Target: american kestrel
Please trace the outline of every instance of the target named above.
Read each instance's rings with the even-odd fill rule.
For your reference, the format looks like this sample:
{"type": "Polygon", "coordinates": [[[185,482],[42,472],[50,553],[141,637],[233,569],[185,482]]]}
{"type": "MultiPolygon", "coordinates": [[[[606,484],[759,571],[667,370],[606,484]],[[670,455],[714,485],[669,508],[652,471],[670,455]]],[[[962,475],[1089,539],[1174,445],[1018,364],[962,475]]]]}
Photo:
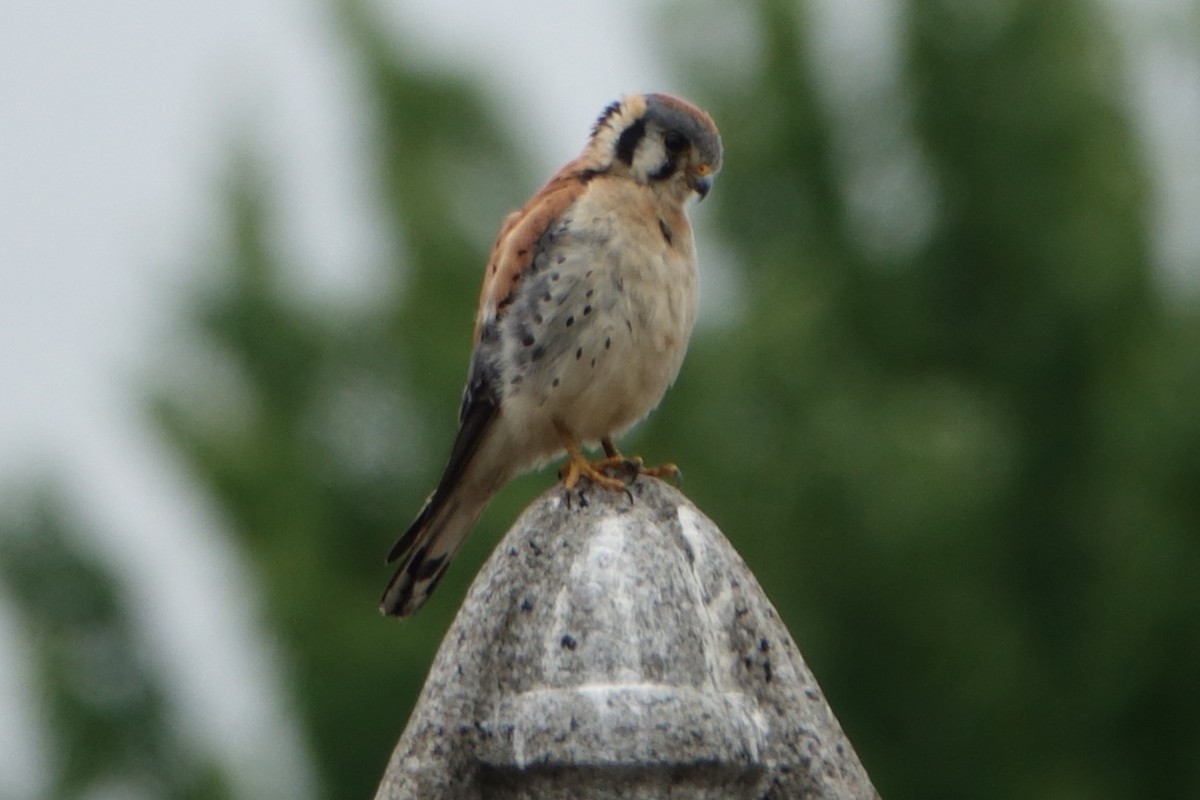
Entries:
{"type": "Polygon", "coordinates": [[[697,311],[697,276],[693,237],[685,206],[693,196],[705,197],[721,164],[722,148],[718,130],[709,115],[690,103],[661,93],[629,96],[603,110],[581,155],[564,167],[518,211],[506,218],[489,258],[475,324],[473,351],[459,417],[459,430],[441,480],[412,525],[391,550],[387,562],[401,561],[380,602],[387,615],[409,617],[423,605],[494,493],[513,476],[566,451],[567,461],[560,472],[566,489],[573,490],[582,478],[607,489],[623,489],[625,482],[605,472],[646,470],[618,453],[611,439],[645,417],[659,402],[679,372],[697,311]],[[607,457],[590,463],[580,447],[600,443],[607,457]]]}

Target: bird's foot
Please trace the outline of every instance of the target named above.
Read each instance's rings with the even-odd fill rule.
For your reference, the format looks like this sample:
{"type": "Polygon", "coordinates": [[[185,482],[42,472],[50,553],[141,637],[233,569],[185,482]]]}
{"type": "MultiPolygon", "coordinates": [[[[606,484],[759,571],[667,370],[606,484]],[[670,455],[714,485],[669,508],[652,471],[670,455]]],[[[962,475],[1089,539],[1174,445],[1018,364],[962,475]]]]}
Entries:
{"type": "Polygon", "coordinates": [[[637,478],[641,467],[640,460],[634,461],[625,458],[618,453],[609,438],[605,437],[602,441],[606,457],[592,461],[588,459],[568,429],[560,423],[555,422],[555,428],[566,451],[568,458],[560,470],[560,477],[566,490],[570,492],[575,489],[581,479],[586,478],[590,483],[612,491],[627,490],[628,485],[637,478]],[[619,471],[624,477],[615,477],[607,473],[619,471]]]}
{"type": "Polygon", "coordinates": [[[556,423],[555,427],[567,453],[567,460],[560,469],[560,477],[566,490],[570,492],[577,487],[581,479],[587,479],[590,483],[612,491],[627,491],[629,486],[642,474],[658,478],[668,478],[681,483],[682,474],[676,465],[670,463],[655,467],[646,467],[640,457],[628,458],[620,453],[610,437],[604,437],[600,440],[606,457],[594,460],[588,459],[565,426],[556,423]]]}
{"type": "Polygon", "coordinates": [[[606,456],[603,462],[610,462],[607,468],[611,469],[618,468],[631,475],[630,482],[636,480],[637,476],[642,475],[663,479],[668,479],[678,484],[682,484],[682,472],[673,462],[653,467],[646,467],[641,456],[630,458],[625,457],[619,452],[611,438],[605,437],[600,440],[606,456]]]}
{"type": "MultiPolygon", "coordinates": [[[[593,484],[612,491],[620,491],[626,489],[627,481],[608,475],[607,472],[618,468],[625,469],[626,459],[606,458],[590,461],[580,452],[569,453],[568,459],[559,472],[564,486],[568,492],[576,488],[580,480],[585,478],[593,484]]],[[[633,471],[633,478],[636,478],[637,472],[633,471]]]]}
{"type": "MultiPolygon", "coordinates": [[[[638,474],[645,475],[661,479],[669,480],[677,485],[682,485],[683,481],[683,475],[681,470],[673,463],[669,462],[655,467],[643,467],[639,466],[638,474]]],[[[641,462],[640,457],[636,461],[641,462]]]]}

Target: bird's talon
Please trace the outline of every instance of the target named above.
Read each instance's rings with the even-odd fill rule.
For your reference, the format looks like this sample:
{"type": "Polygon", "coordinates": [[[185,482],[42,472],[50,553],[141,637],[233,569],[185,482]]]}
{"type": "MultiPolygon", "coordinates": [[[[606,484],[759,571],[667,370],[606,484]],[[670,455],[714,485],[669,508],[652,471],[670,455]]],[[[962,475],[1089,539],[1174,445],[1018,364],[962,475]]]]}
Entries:
{"type": "Polygon", "coordinates": [[[615,474],[625,487],[634,482],[642,471],[642,460],[638,458],[626,458],[619,455],[607,458],[596,464],[599,470],[607,475],[615,474]]]}
{"type": "Polygon", "coordinates": [[[667,463],[657,467],[640,469],[640,473],[645,475],[671,481],[677,486],[681,486],[683,482],[683,475],[681,470],[673,463],[667,463]]]}
{"type": "Polygon", "coordinates": [[[682,471],[673,463],[668,463],[655,467],[645,467],[643,458],[639,456],[628,458],[623,457],[613,449],[613,453],[604,462],[611,462],[611,467],[605,468],[620,469],[631,476],[629,482],[633,483],[639,475],[643,475],[671,481],[677,485],[682,485],[682,471]]]}
{"type": "MultiPolygon", "coordinates": [[[[612,491],[617,491],[626,487],[626,481],[606,475],[606,471],[616,467],[622,467],[626,462],[625,458],[617,454],[610,440],[606,439],[604,445],[606,454],[611,450],[613,454],[594,461],[589,461],[565,427],[556,422],[556,428],[567,452],[568,459],[560,469],[560,477],[565,488],[569,491],[575,489],[581,478],[586,478],[590,483],[612,491]]],[[[636,470],[632,475],[636,479],[636,470]]]]}
{"type": "Polygon", "coordinates": [[[608,436],[600,440],[605,457],[589,461],[567,429],[556,422],[556,429],[567,452],[568,458],[561,468],[559,474],[565,488],[569,491],[574,489],[581,478],[587,478],[590,483],[612,491],[625,490],[632,502],[632,495],[627,489],[642,475],[659,478],[667,478],[679,485],[683,475],[676,465],[669,463],[657,467],[647,468],[641,456],[627,457],[621,454],[608,436]]]}
{"type": "Polygon", "coordinates": [[[624,488],[625,482],[617,478],[610,477],[604,473],[611,466],[601,462],[589,462],[584,459],[578,459],[570,458],[559,471],[565,489],[569,492],[575,490],[582,478],[593,484],[612,491],[616,491],[624,488]]]}

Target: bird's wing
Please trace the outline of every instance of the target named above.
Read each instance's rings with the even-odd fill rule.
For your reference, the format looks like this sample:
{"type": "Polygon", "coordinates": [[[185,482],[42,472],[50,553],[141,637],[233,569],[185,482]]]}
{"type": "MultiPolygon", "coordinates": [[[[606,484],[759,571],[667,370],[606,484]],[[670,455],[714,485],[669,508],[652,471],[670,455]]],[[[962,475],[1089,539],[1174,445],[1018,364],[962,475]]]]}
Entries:
{"type": "Polygon", "coordinates": [[[493,247],[481,288],[479,307],[475,328],[475,342],[479,342],[489,322],[503,316],[534,261],[542,237],[586,189],[595,172],[582,166],[582,162],[578,160],[567,165],[560,171],[518,211],[508,216],[493,247]]]}
{"type": "Polygon", "coordinates": [[[387,562],[401,562],[380,603],[384,613],[407,617],[416,611],[434,589],[444,570],[492,496],[520,464],[507,471],[500,462],[504,454],[489,456],[487,467],[479,467],[477,457],[501,415],[501,380],[497,359],[500,348],[497,320],[506,312],[521,281],[534,260],[543,234],[579,198],[591,176],[567,165],[519,211],[507,217],[491,255],[483,283],[474,337],[475,346],[459,416],[459,429],[441,479],[413,523],[390,550],[387,562]]]}

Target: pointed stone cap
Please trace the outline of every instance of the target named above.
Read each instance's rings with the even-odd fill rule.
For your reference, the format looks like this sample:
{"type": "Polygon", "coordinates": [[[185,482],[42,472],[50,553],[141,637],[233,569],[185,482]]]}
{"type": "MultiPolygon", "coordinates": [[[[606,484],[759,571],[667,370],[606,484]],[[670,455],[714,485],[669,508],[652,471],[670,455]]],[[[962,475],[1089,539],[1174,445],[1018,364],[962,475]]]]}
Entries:
{"type": "Polygon", "coordinates": [[[420,698],[378,789],[377,800],[515,798],[877,798],[877,793],[787,631],[751,573],[720,531],[677,490],[651,478],[639,478],[625,494],[593,489],[569,495],[559,486],[547,491],[520,517],[484,566],[440,648],[420,698]]]}

